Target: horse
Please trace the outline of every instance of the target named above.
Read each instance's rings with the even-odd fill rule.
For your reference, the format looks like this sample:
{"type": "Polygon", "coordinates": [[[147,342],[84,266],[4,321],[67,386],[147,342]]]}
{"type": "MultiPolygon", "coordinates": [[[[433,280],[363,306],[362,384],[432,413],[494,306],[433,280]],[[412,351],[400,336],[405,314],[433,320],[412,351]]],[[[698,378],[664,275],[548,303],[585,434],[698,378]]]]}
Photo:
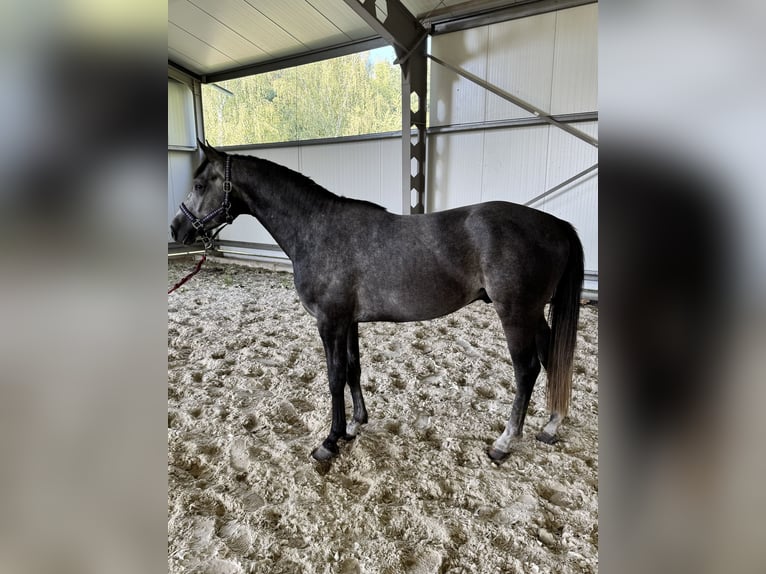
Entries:
{"type": "Polygon", "coordinates": [[[572,225],[545,212],[513,203],[492,201],[426,214],[398,215],[370,202],[338,196],[298,172],[257,157],[229,154],[199,142],[204,157],[194,174],[193,187],[171,222],[172,238],[188,245],[200,237],[208,248],[219,230],[239,215],[252,215],[266,228],[294,265],[294,285],[303,306],[315,319],[325,352],[331,400],[331,427],[327,438],[310,453],[318,461],[328,461],[339,454],[338,441],[352,441],[369,418],[360,384],[361,371],[358,323],[377,321],[400,322],[429,320],[446,315],[476,301],[493,304],[502,324],[514,371],[516,392],[507,426],[486,452],[498,464],[510,455],[513,443],[521,438],[529,401],[542,365],[548,374],[547,405],[551,416],[535,438],[552,445],[571,400],[573,361],[584,267],[582,245],[572,225]],[[353,405],[353,419],[347,425],[344,386],[348,385],[353,405]],[[549,326],[544,309],[549,302],[549,326]]]}

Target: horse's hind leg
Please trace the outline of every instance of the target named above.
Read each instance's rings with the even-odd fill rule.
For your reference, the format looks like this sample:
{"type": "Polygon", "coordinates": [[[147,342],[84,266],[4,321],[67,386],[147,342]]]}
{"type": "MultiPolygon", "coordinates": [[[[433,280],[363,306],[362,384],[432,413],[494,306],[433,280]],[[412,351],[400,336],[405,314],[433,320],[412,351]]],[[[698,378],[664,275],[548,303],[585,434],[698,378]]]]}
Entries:
{"type": "Polygon", "coordinates": [[[368,416],[364,401],[360,384],[361,371],[358,334],[358,324],[355,323],[349,328],[347,342],[347,383],[350,390],[353,403],[353,420],[348,426],[347,430],[348,434],[353,436],[357,434],[360,426],[368,422],[368,416]]]}
{"type": "Polygon", "coordinates": [[[556,433],[564,417],[559,413],[554,411],[551,414],[548,422],[538,434],[537,432],[536,439],[547,444],[553,444],[557,442],[557,438],[556,433]]]}
{"type": "Polygon", "coordinates": [[[511,415],[504,431],[489,450],[488,455],[494,460],[503,460],[509,455],[512,443],[521,438],[525,418],[532,393],[541,368],[541,364],[536,343],[537,325],[535,321],[519,321],[504,312],[504,308],[496,304],[502,322],[513,364],[516,384],[516,394],[512,407],[511,415]]]}
{"type": "MultiPolygon", "coordinates": [[[[548,366],[548,360],[551,332],[550,328],[544,317],[540,317],[536,337],[536,343],[538,351],[538,356],[543,366],[547,372],[548,366]]],[[[556,434],[563,418],[560,413],[552,412],[548,422],[545,426],[536,436],[537,440],[549,444],[556,442],[556,434]]]]}

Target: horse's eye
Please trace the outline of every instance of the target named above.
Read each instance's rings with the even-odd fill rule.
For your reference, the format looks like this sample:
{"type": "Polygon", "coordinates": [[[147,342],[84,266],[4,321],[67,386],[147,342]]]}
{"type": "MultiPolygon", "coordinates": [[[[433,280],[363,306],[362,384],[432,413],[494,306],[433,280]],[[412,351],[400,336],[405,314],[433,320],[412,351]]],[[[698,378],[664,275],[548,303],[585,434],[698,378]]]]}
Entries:
{"type": "Polygon", "coordinates": [[[198,192],[202,191],[203,187],[201,184],[194,184],[193,188],[194,190],[194,191],[198,192]]]}

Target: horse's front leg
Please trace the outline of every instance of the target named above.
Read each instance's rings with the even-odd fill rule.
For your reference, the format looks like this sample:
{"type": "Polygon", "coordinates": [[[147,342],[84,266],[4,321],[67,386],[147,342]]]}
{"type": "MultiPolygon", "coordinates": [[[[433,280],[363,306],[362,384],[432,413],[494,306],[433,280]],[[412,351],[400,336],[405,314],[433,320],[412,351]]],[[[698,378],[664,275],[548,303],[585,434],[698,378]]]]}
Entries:
{"type": "Polygon", "coordinates": [[[358,332],[358,323],[353,323],[348,330],[347,345],[347,383],[350,390],[353,403],[353,420],[348,426],[348,434],[356,436],[358,434],[360,427],[368,422],[368,415],[360,386],[361,371],[358,332]]]}
{"type": "Polygon", "coordinates": [[[348,358],[347,357],[348,323],[343,324],[336,321],[320,320],[318,324],[320,334],[325,349],[332,406],[332,421],[330,433],[323,443],[311,453],[316,460],[323,461],[339,455],[339,449],[337,443],[339,439],[350,440],[354,438],[347,434],[346,425],[344,389],[347,381],[348,358]]]}

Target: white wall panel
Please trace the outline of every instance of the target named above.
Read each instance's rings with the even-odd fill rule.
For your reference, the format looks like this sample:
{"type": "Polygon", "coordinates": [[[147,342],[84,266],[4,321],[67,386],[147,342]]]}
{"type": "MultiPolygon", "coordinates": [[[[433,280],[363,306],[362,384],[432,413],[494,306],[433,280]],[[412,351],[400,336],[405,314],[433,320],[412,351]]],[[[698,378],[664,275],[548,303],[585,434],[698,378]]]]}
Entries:
{"type": "Polygon", "coordinates": [[[294,147],[261,148],[250,150],[239,150],[235,152],[236,154],[255,156],[284,166],[297,171],[301,171],[301,155],[300,148],[296,146],[294,147]]]}
{"type": "Polygon", "coordinates": [[[266,229],[254,218],[247,216],[242,216],[235,219],[233,223],[223,229],[219,235],[220,239],[255,243],[259,243],[271,245],[276,245],[276,242],[266,229]]]}
{"type": "Polygon", "coordinates": [[[169,226],[179,206],[191,189],[194,165],[193,164],[196,154],[192,152],[180,151],[168,151],[168,214],[167,218],[168,226],[168,242],[172,241],[169,230],[169,226]]]}
{"type": "MultiPolygon", "coordinates": [[[[598,270],[598,179],[596,171],[545,198],[535,207],[569,221],[577,228],[584,246],[586,258],[586,270],[598,270]]],[[[598,162],[598,153],[596,149],[582,141],[560,130],[550,129],[550,158],[547,167],[547,178],[546,189],[550,189],[575,174],[598,162]]],[[[598,136],[597,122],[576,124],[578,128],[592,136],[598,136]]]]}
{"type": "MultiPolygon", "coordinates": [[[[555,114],[572,113],[597,110],[597,44],[598,4],[592,4],[557,12],[504,22],[484,27],[437,36],[432,39],[431,50],[436,57],[472,73],[536,106],[555,114]]],[[[524,110],[433,62],[431,76],[430,97],[432,126],[506,119],[530,116],[524,110]]]]}
{"type": "Polygon", "coordinates": [[[188,86],[177,81],[168,79],[168,146],[175,146],[196,147],[195,139],[196,131],[194,113],[193,95],[188,86]]]}
{"type": "Polygon", "coordinates": [[[598,53],[597,49],[598,27],[598,3],[561,11],[556,14],[556,36],[553,75],[553,86],[550,112],[554,114],[574,113],[585,111],[593,111],[598,109],[598,53]]]}
{"type": "Polygon", "coordinates": [[[500,200],[522,203],[545,191],[547,150],[549,143],[548,126],[534,126],[522,128],[488,131],[484,133],[484,146],[482,188],[481,201],[500,200]]]}
{"type": "Polygon", "coordinates": [[[302,163],[302,173],[335,194],[380,203],[381,194],[380,181],[380,146],[378,141],[360,141],[340,144],[318,145],[306,146],[301,149],[302,163]]]}
{"type": "MultiPolygon", "coordinates": [[[[535,17],[513,20],[490,26],[488,30],[489,34],[486,81],[544,110],[548,110],[550,106],[554,51],[554,38],[556,30],[556,13],[550,13],[535,17]]],[[[487,121],[531,116],[528,112],[506,100],[489,92],[485,92],[487,96],[486,112],[487,121]]]]}
{"type": "MultiPolygon", "coordinates": [[[[276,245],[276,242],[267,230],[253,217],[244,216],[237,219],[220,233],[219,238],[226,240],[276,245]]],[[[278,148],[263,148],[255,150],[238,150],[236,154],[256,156],[285,166],[296,171],[300,171],[300,149],[296,147],[280,147],[278,148]]]]}
{"type": "Polygon", "coordinates": [[[480,132],[465,132],[431,136],[427,148],[427,174],[428,188],[426,209],[429,213],[463,205],[481,202],[482,186],[483,146],[484,134],[480,132]]]}
{"type": "MultiPolygon", "coordinates": [[[[430,95],[430,125],[446,125],[458,123],[480,122],[484,120],[486,95],[485,90],[476,84],[433,62],[431,66],[430,95]]],[[[436,57],[482,78],[486,77],[488,27],[484,27],[433,37],[431,43],[431,51],[436,57]]]]}
{"type": "MultiPolygon", "coordinates": [[[[551,188],[598,161],[598,150],[592,146],[564,131],[552,128],[549,132],[549,159],[547,163],[546,188],[551,188]]],[[[585,122],[575,124],[578,129],[587,134],[596,137],[597,133],[597,122],[585,122]]]]}
{"type": "Polygon", "coordinates": [[[390,139],[380,140],[380,152],[379,161],[380,165],[381,199],[380,204],[384,206],[391,213],[402,214],[404,209],[402,186],[402,143],[400,138],[392,138],[390,139]]]}

